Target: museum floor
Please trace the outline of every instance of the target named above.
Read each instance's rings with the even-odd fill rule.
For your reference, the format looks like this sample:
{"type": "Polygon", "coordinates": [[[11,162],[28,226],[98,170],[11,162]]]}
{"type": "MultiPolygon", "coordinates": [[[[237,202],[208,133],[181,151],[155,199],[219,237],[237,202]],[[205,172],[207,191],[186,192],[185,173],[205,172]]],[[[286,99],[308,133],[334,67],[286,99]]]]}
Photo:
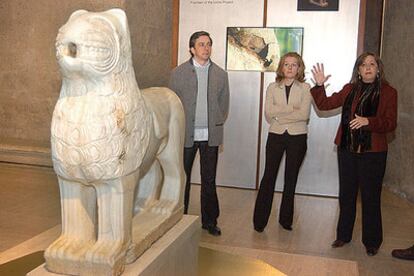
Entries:
{"type": "MultiPolygon", "coordinates": [[[[250,255],[262,252],[280,252],[294,254],[357,261],[360,275],[414,275],[414,262],[398,260],[391,257],[390,253],[393,248],[404,248],[410,246],[414,243],[414,205],[392,194],[384,189],[382,205],[384,232],[384,242],[377,256],[371,257],[367,256],[360,241],[361,235],[361,226],[359,214],[356,222],[353,241],[348,245],[339,249],[331,249],[330,244],[334,238],[338,207],[337,199],[308,196],[297,196],[293,231],[289,232],[278,226],[276,218],[277,212],[273,212],[268,226],[264,232],[259,234],[253,230],[251,220],[256,191],[230,188],[218,188],[221,213],[219,224],[223,233],[221,237],[213,237],[202,231],[201,245],[218,249],[225,249],[234,253],[248,251],[250,255]]],[[[55,177],[52,169],[48,168],[21,166],[0,163],[0,253],[60,223],[59,192],[55,177]]],[[[190,214],[199,215],[199,185],[193,185],[190,209],[190,214]]],[[[280,201],[280,194],[276,193],[273,210],[276,211],[280,201]]],[[[332,270],[332,275],[338,275],[332,270]]]]}

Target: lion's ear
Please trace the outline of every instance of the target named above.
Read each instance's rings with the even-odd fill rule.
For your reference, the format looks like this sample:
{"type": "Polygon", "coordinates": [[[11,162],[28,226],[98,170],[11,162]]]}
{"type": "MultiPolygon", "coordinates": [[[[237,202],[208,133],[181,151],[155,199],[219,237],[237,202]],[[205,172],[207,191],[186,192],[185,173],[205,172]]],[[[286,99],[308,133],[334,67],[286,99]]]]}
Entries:
{"type": "Polygon", "coordinates": [[[73,12],[70,16],[68,21],[72,20],[78,17],[83,14],[88,13],[89,12],[85,10],[77,10],[73,12]]]}
{"type": "Polygon", "coordinates": [[[106,13],[110,14],[116,18],[117,18],[119,22],[123,29],[123,30],[127,30],[128,26],[127,19],[127,17],[125,13],[122,9],[116,8],[112,9],[111,9],[105,12],[106,13]]]}

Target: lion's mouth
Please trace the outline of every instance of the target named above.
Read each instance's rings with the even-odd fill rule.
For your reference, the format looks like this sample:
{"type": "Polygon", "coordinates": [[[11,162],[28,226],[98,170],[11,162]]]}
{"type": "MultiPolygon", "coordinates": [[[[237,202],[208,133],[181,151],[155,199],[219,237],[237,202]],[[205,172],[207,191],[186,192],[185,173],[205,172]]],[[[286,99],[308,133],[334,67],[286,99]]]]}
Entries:
{"type": "Polygon", "coordinates": [[[78,58],[83,60],[98,61],[104,61],[111,56],[111,50],[105,47],[98,45],[90,45],[71,42],[56,42],[56,55],[58,59],[65,57],[78,58]]]}
{"type": "Polygon", "coordinates": [[[59,59],[63,57],[67,57],[76,58],[78,54],[77,46],[76,44],[72,42],[66,43],[61,42],[57,42],[55,46],[56,48],[56,57],[59,59]]]}

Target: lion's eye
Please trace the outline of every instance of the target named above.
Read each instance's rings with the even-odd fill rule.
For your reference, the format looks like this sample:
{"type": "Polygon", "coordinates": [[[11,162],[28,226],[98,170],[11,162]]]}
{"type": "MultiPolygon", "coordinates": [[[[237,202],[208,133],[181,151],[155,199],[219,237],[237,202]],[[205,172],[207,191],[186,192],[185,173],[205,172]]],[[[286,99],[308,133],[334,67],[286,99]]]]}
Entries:
{"type": "Polygon", "coordinates": [[[75,44],[71,42],[72,43],[68,43],[68,55],[74,58],[76,57],[77,53],[77,48],[76,44],[75,44]]]}

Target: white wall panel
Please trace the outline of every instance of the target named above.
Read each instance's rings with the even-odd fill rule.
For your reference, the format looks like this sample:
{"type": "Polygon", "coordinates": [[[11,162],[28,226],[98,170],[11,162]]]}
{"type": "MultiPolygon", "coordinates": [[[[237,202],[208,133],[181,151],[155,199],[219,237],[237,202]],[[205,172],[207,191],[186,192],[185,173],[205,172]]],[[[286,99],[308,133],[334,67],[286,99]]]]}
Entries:
{"type": "MultiPolygon", "coordinates": [[[[339,1],[340,5],[338,12],[297,12],[297,1],[268,0],[268,8],[267,27],[304,27],[303,57],[305,62],[307,80],[311,85],[311,66],[317,62],[323,62],[325,66],[325,72],[332,74],[327,91],[330,94],[342,88],[350,79],[354,62],[356,58],[359,15],[359,1],[339,1]]],[[[298,179],[297,192],[309,194],[338,195],[338,175],[336,149],[333,142],[340,119],[340,115],[323,118],[317,116],[314,109],[312,109],[309,127],[308,142],[308,151],[298,179]]],[[[263,175],[265,146],[268,130],[268,123],[263,119],[262,130],[262,141],[260,166],[261,176],[263,175]]],[[[276,186],[276,190],[282,190],[284,177],[284,159],[279,170],[276,186]]],[[[265,73],[265,88],[274,80],[275,74],[271,73],[265,73]]],[[[324,112],[322,116],[330,116],[330,112],[324,112]]]]}

